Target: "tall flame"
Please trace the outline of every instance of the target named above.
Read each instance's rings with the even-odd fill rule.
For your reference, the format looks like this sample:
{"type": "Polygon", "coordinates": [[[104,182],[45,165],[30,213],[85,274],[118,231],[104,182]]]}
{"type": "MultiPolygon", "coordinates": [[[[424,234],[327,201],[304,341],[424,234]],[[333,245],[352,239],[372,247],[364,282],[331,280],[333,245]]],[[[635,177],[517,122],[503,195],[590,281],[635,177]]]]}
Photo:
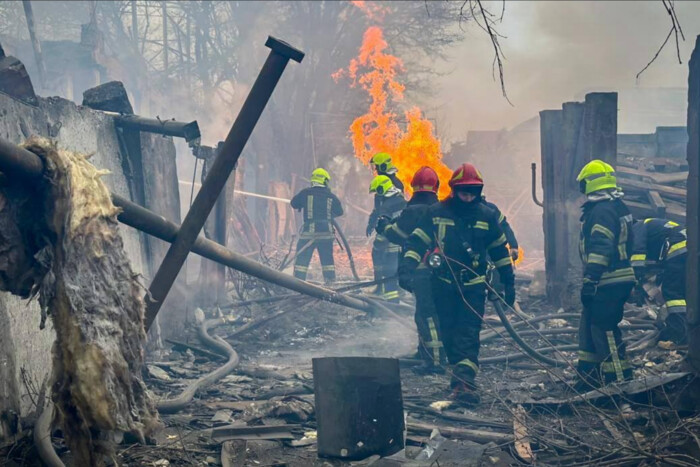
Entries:
{"type": "Polygon", "coordinates": [[[350,79],[352,88],[359,84],[370,96],[370,105],[367,112],[354,120],[349,129],[355,155],[360,160],[367,165],[374,154],[384,152],[391,154],[393,163],[399,169],[398,176],[410,193],[410,182],[415,172],[422,166],[430,166],[438,173],[441,183],[439,195],[442,199],[449,194],[448,181],[452,173],[442,161],[442,154],[439,141],[433,133],[433,124],[424,117],[419,107],[414,107],[404,113],[406,124],[402,130],[396,115],[391,109],[389,104],[403,101],[405,86],[397,80],[398,74],[404,71],[402,60],[386,52],[388,45],[380,28],[375,25],[366,29],[357,58],[352,59],[347,68],[339,70],[331,76],[337,81],[345,75],[350,79]]]}

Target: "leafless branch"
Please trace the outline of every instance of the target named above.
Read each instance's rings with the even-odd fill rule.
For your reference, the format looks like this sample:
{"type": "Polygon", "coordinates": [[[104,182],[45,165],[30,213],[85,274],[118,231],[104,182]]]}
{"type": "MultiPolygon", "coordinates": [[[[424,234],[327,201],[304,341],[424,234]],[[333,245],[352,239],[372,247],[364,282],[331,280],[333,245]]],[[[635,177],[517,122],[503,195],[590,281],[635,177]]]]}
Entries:
{"type": "Polygon", "coordinates": [[[682,60],[680,55],[679,36],[684,42],[685,40],[684,34],[676,13],[674,4],[674,0],[662,0],[662,3],[671,20],[671,27],[668,34],[660,47],[652,58],[642,70],[637,73],[636,79],[654,63],[667,44],[671,36],[674,35],[676,48],[677,57],[679,64],[682,64],[682,60]]]}

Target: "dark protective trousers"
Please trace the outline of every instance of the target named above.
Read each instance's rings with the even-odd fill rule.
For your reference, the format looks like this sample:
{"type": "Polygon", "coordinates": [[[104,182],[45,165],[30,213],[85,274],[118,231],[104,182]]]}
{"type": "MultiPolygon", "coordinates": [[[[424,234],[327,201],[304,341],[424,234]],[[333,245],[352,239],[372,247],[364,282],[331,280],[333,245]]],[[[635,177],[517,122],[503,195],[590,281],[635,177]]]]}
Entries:
{"type": "Polygon", "coordinates": [[[685,253],[663,260],[663,273],[661,286],[663,297],[667,307],[668,315],[665,321],[665,327],[661,330],[659,338],[661,340],[674,342],[678,344],[683,345],[687,343],[687,331],[686,308],[685,294],[686,290],[686,262],[687,254],[685,253]]]}
{"type": "Polygon", "coordinates": [[[377,281],[393,276],[393,279],[385,281],[378,285],[377,290],[377,294],[390,301],[395,302],[399,302],[399,289],[397,273],[399,260],[400,246],[390,243],[387,239],[382,236],[378,235],[373,244],[372,253],[372,257],[374,272],[374,279],[377,281]]]}
{"type": "Polygon", "coordinates": [[[302,280],[306,280],[309,265],[315,250],[318,250],[320,261],[325,282],[329,283],[335,281],[335,269],[333,253],[333,239],[308,239],[300,238],[297,244],[297,253],[294,266],[294,276],[302,280]]]}
{"type": "Polygon", "coordinates": [[[440,322],[436,313],[431,281],[431,271],[427,268],[419,268],[414,273],[413,290],[416,303],[416,309],[414,317],[417,328],[419,340],[417,354],[431,366],[440,367],[446,364],[445,350],[441,339],[440,322]]]}
{"type": "Polygon", "coordinates": [[[451,383],[453,387],[462,382],[476,388],[475,379],[478,372],[478,359],[480,347],[480,332],[485,309],[486,291],[483,283],[462,287],[462,295],[454,283],[447,283],[438,278],[433,278],[433,296],[436,310],[440,323],[441,335],[447,359],[452,368],[452,376],[451,383]]]}
{"type": "Polygon", "coordinates": [[[578,369],[581,380],[589,386],[596,387],[606,383],[628,380],[632,378],[632,370],[626,358],[626,348],[618,325],[622,321],[624,304],[628,298],[634,285],[628,282],[599,287],[591,303],[584,306],[579,327],[579,352],[578,369]]]}

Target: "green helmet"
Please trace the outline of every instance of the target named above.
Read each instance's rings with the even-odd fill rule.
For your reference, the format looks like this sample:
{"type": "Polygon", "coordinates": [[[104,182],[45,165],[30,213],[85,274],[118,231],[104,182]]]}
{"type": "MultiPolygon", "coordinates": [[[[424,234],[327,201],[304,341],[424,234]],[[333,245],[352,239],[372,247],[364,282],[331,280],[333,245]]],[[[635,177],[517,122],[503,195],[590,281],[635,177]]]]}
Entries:
{"type": "Polygon", "coordinates": [[[313,183],[317,183],[322,185],[327,186],[331,179],[330,175],[325,169],[321,168],[317,168],[312,172],[310,180],[313,183]]]}
{"type": "Polygon", "coordinates": [[[580,188],[581,192],[587,195],[597,191],[617,188],[616,178],[614,174],[616,170],[609,164],[600,160],[593,160],[584,166],[576,179],[580,184],[580,188]]]}
{"type": "Polygon", "coordinates": [[[371,181],[369,192],[372,193],[376,193],[381,196],[385,195],[390,189],[394,186],[392,180],[388,176],[384,175],[378,175],[371,181]]]}
{"type": "Polygon", "coordinates": [[[388,173],[392,169],[396,167],[393,165],[391,155],[385,152],[381,152],[376,154],[371,158],[370,163],[374,165],[380,173],[388,173]]]}

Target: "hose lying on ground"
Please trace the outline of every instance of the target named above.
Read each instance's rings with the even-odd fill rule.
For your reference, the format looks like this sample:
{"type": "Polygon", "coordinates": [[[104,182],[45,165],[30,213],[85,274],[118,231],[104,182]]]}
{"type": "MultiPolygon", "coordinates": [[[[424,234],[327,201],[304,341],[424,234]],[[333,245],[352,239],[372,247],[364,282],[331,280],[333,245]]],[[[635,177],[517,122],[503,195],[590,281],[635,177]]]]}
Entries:
{"type": "Polygon", "coordinates": [[[55,410],[54,404],[49,400],[38,418],[33,430],[33,441],[39,457],[44,465],[48,467],[65,467],[65,465],[56,453],[52,445],[51,436],[52,426],[55,410]]]}
{"type": "MultiPolygon", "coordinates": [[[[573,319],[580,318],[580,313],[555,313],[553,314],[549,314],[536,317],[526,321],[521,321],[511,324],[512,328],[517,328],[543,321],[551,319],[573,319]]],[[[504,330],[499,328],[482,333],[480,338],[482,343],[499,336],[499,333],[504,330]]]]}
{"type": "Polygon", "coordinates": [[[565,365],[569,362],[553,359],[544,355],[540,352],[532,347],[524,341],[510,323],[506,315],[501,302],[500,297],[495,298],[492,302],[499,317],[507,332],[524,352],[536,360],[551,366],[558,367],[565,365]]]}
{"type": "Polygon", "coordinates": [[[179,395],[172,399],[161,400],[157,405],[158,411],[162,413],[173,413],[182,409],[191,402],[196,392],[212,384],[230,373],[239,364],[239,356],[228,342],[220,338],[213,338],[208,333],[209,329],[217,326],[226,323],[225,318],[219,318],[202,321],[198,329],[198,335],[205,345],[218,352],[228,356],[228,361],[222,366],[198,379],[192,383],[179,395]]]}

